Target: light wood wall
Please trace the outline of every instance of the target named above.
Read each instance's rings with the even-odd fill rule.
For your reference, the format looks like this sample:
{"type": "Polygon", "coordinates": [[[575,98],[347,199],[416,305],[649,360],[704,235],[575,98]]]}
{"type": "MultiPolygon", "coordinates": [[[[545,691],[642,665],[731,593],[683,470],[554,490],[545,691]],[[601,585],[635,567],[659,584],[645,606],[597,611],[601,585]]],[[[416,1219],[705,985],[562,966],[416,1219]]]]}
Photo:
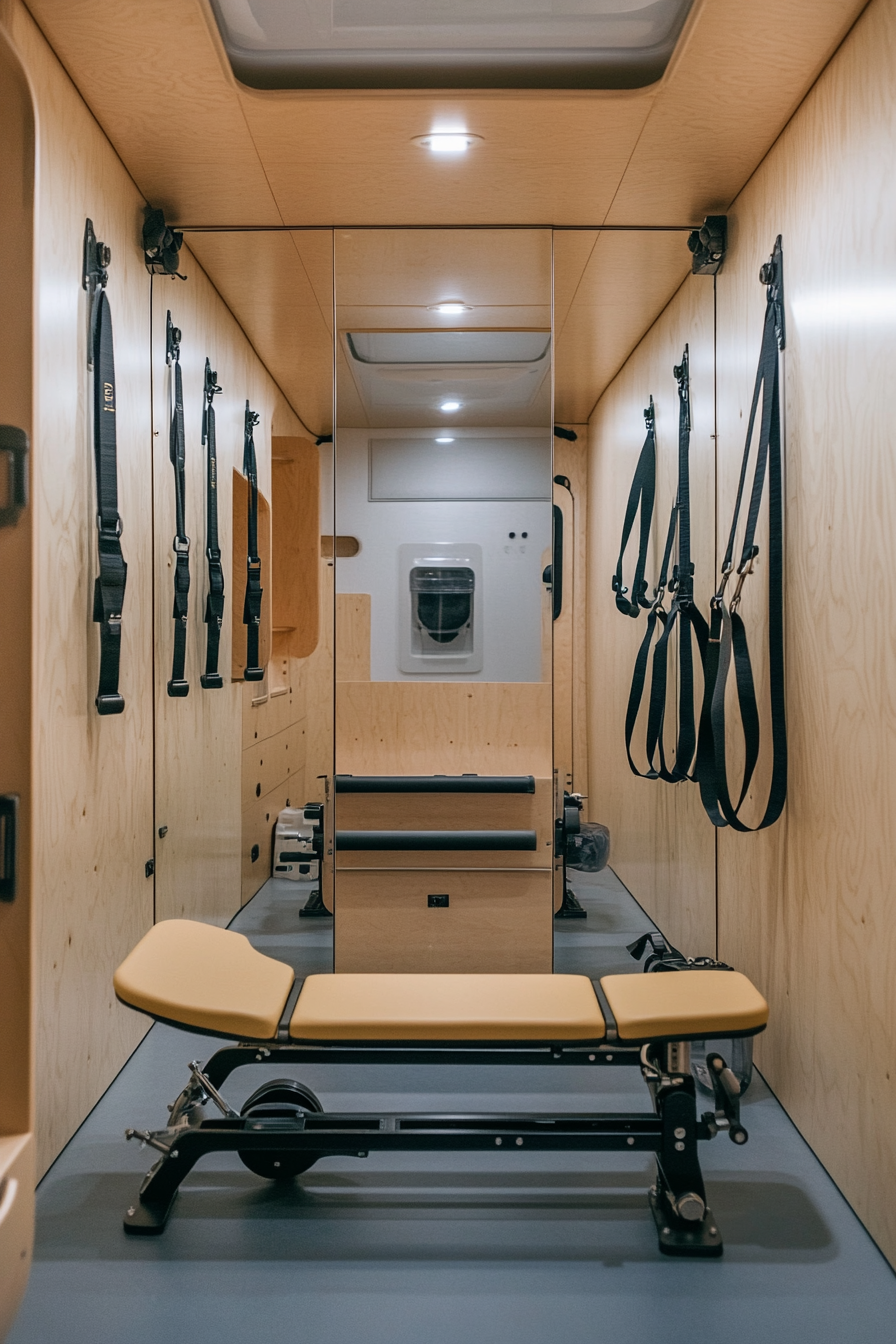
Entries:
{"type": "MultiPolygon", "coordinates": [[[[715,540],[715,430],[712,279],[697,276],[677,294],[598,403],[589,428],[588,666],[589,778],[588,818],[605,823],[611,831],[611,865],[672,941],[689,955],[715,952],[715,835],[703,812],[696,784],[647,781],[632,774],[625,755],[624,722],[635,657],[646,627],[644,612],[636,621],[618,612],[611,586],[629,487],[646,432],[643,411],[653,394],[657,421],[657,497],[646,578],[653,594],[678,478],[678,394],[673,372],[687,341],[690,355],[692,428],[690,455],[692,542],[697,600],[704,612],[713,587],[715,540]]],[[[646,723],[643,712],[636,727],[634,758],[644,771],[646,723]]],[[[625,558],[624,579],[630,588],[637,551],[637,524],[625,558]]],[[[669,695],[667,744],[674,748],[675,703],[669,695]]],[[[670,688],[676,686],[677,646],[670,649],[670,688]]]]}
{"type": "MultiPolygon", "coordinates": [[[[245,478],[241,475],[245,400],[262,416],[254,435],[261,491],[268,497],[271,490],[271,434],[275,420],[280,434],[298,433],[301,425],[194,257],[184,248],[180,266],[188,281],[152,278],[153,453],[155,604],[155,918],[194,918],[226,925],[241,903],[241,691],[230,678],[232,645],[240,672],[245,660],[245,628],[241,623],[245,576],[245,478]],[[166,365],[166,314],[170,309],[174,325],[180,328],[186,439],[186,533],[192,538],[186,673],[191,692],[183,699],[167,695],[173,647],[174,473],[169,458],[169,426],[172,402],[171,375],[166,365]],[[218,659],[224,688],[204,691],[198,678],[204,669],[207,631],[203,618],[208,587],[206,555],[206,451],[201,442],[205,357],[216,371],[222,391],[215,400],[218,471],[218,524],[225,578],[225,612],[218,659]],[[233,482],[243,485],[241,550],[237,539],[232,560],[233,482]]],[[[269,512],[263,583],[266,589],[266,652],[270,652],[270,517],[269,512]]]]}
{"type": "MultiPolygon", "coordinates": [[[[718,280],[718,521],[724,546],[758,354],[765,295],[756,275],[780,231],[784,241],[788,342],[784,359],[786,416],[786,647],[790,780],[786,813],[772,829],[755,836],[718,833],[719,954],[751,975],[771,1002],[771,1027],[758,1043],[758,1061],[781,1101],[891,1261],[896,1262],[896,1155],[887,1121],[896,1105],[896,950],[892,930],[896,733],[896,654],[885,606],[896,564],[896,471],[889,400],[896,346],[893,298],[896,287],[896,183],[887,168],[896,134],[896,9],[885,0],[874,0],[758,171],[730,209],[730,253],[718,280]]],[[[671,329],[679,340],[695,330],[694,297],[712,282],[689,280],[601,401],[594,418],[594,505],[604,492],[616,499],[607,521],[597,517],[591,534],[593,574],[600,583],[591,629],[592,768],[607,755],[618,763],[619,715],[602,711],[601,667],[615,688],[624,668],[602,662],[609,572],[631,460],[617,460],[615,413],[629,384],[644,385],[653,344],[671,329]]],[[[624,878],[661,924],[674,934],[669,905],[660,888],[660,857],[638,865],[626,857],[638,843],[659,857],[668,831],[658,815],[626,808],[620,799],[613,835],[624,878]]],[[[765,681],[765,546],[755,576],[747,586],[743,608],[761,681],[765,681]]],[[[678,835],[697,871],[710,827],[695,814],[678,835]]],[[[633,788],[614,764],[611,780],[627,799],[633,788]]],[[[759,805],[765,778],[753,792],[759,805]]]]}
{"type": "Polygon", "coordinates": [[[578,435],[576,442],[554,437],[553,474],[566,476],[570,480],[571,492],[559,485],[553,485],[553,502],[561,508],[564,520],[563,601],[561,614],[552,625],[552,670],[554,726],[554,765],[559,775],[560,787],[588,795],[587,710],[587,617],[588,425],[566,425],[578,435]]]}
{"type": "Polygon", "coordinates": [[[115,1003],[111,971],[153,922],[153,885],[143,867],[153,854],[152,737],[152,435],[149,378],[149,282],[138,243],[143,200],[23,6],[10,10],[10,29],[31,78],[37,110],[37,383],[33,493],[35,571],[33,596],[35,733],[33,742],[34,902],[36,948],[36,1125],[40,1171],[54,1158],[144,1034],[146,1022],[115,1003]],[[99,718],[94,707],[98,673],[98,628],[91,619],[96,558],[95,495],[87,355],[87,297],[81,288],[82,238],[87,215],[113,251],[108,290],[115,332],[120,509],[124,520],[123,550],[129,567],[122,631],[121,687],[127,707],[121,716],[99,718]]]}
{"type": "MultiPolygon", "coordinates": [[[[5,1338],[26,1287],[33,1249],[35,1164],[33,1084],[31,839],[33,822],[31,748],[33,706],[31,661],[32,509],[25,508],[14,525],[0,528],[0,571],[3,575],[3,600],[0,606],[0,640],[7,653],[7,669],[0,706],[0,793],[19,795],[15,900],[0,903],[0,1186],[4,1195],[4,1215],[0,1222],[0,1338],[5,1338]]],[[[0,291],[4,296],[4,320],[0,327],[0,423],[21,428],[33,438],[33,307],[35,139],[34,109],[26,77],[0,17],[0,234],[6,242],[0,254],[0,291]]],[[[4,504],[11,503],[4,488],[4,504]]]]}

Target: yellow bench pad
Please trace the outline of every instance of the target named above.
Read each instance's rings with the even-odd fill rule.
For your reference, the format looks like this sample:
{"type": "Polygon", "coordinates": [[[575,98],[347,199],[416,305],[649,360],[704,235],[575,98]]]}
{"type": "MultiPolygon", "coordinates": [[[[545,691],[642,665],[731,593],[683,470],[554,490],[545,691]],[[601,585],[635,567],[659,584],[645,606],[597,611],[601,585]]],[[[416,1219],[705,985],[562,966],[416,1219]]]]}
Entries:
{"type": "Polygon", "coordinates": [[[154,926],[128,956],[115,973],[113,981],[116,994],[126,1004],[160,1018],[235,1038],[271,1039],[275,1034],[295,977],[290,966],[257,952],[243,935],[189,920],[168,920],[154,926]]]}
{"type": "Polygon", "coordinates": [[[606,1027],[589,978],[580,975],[520,974],[343,974],[310,976],[306,979],[290,1022],[290,1038],[299,1040],[438,1041],[548,1041],[601,1040],[606,1027]]]}
{"type": "Polygon", "coordinates": [[[768,1004],[749,979],[738,971],[701,970],[606,976],[599,982],[616,1020],[619,1040],[634,1042],[665,1038],[678,1039],[715,1037],[760,1031],[768,1022],[768,1004]]]}

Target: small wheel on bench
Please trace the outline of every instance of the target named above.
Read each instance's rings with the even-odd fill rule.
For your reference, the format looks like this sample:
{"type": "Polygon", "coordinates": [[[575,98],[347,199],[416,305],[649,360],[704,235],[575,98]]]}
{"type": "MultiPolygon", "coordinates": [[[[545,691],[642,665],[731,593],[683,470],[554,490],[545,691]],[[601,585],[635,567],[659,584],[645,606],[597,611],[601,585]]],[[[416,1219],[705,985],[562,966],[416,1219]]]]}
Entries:
{"type": "MultiPolygon", "coordinates": [[[[318,1098],[310,1089],[292,1079],[279,1079],[262,1084],[245,1103],[240,1112],[242,1117],[265,1118],[292,1118],[299,1111],[321,1113],[323,1108],[318,1098]]],[[[288,1180],[308,1170],[318,1159],[319,1154],[285,1151],[238,1150],[238,1155],[245,1166],[255,1174],[270,1180],[288,1180]]]]}

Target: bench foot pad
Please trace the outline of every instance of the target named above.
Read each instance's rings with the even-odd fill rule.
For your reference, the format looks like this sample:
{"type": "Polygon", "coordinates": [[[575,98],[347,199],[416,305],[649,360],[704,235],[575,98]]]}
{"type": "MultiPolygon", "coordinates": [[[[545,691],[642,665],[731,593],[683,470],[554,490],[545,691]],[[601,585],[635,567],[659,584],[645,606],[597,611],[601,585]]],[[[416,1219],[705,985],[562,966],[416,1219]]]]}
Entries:
{"type": "Polygon", "coordinates": [[[717,1258],[723,1254],[723,1244],[721,1235],[711,1209],[707,1206],[703,1218],[698,1222],[689,1222],[666,1215],[663,1203],[653,1187],[649,1193],[649,1203],[657,1228],[660,1252],[666,1255],[684,1257],[717,1258]]]}

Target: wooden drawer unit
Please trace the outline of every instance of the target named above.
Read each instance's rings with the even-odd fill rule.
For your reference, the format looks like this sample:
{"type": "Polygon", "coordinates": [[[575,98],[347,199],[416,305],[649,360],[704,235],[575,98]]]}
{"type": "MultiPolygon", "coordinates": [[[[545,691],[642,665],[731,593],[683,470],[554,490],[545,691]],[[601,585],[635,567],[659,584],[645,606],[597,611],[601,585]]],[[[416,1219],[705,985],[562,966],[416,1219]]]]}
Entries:
{"type": "Polygon", "coordinates": [[[548,973],[552,972],[553,912],[552,870],[478,871],[455,869],[392,869],[375,871],[341,871],[337,873],[335,917],[335,971],[340,972],[442,973],[548,973]]]}
{"type": "Polygon", "coordinates": [[[387,780],[337,777],[335,804],[336,869],[545,868],[552,866],[553,846],[552,780],[523,777],[504,781],[503,787],[515,790],[502,792],[502,779],[489,780],[473,776],[452,778],[438,776],[387,780]],[[464,849],[458,832],[471,835],[471,847],[464,849]],[[446,848],[436,848],[438,833],[446,834],[446,848]],[[386,838],[391,834],[396,839],[392,846],[386,838]]]}

